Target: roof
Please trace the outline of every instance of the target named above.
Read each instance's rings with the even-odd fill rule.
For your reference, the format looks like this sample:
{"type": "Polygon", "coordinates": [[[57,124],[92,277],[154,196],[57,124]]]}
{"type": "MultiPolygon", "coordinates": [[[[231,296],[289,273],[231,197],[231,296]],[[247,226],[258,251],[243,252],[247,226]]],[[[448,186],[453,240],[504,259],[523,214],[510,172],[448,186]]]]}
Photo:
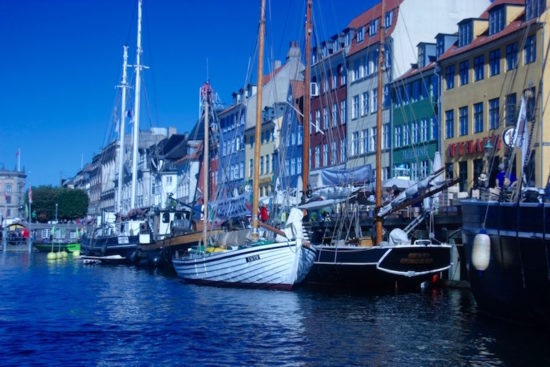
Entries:
{"type": "Polygon", "coordinates": [[[265,85],[276,75],[281,71],[284,66],[285,65],[281,65],[273,71],[273,72],[263,76],[262,81],[263,81],[263,85],[265,85]]]}
{"type": "Polygon", "coordinates": [[[490,36],[488,34],[488,29],[466,46],[458,48],[456,43],[440,56],[439,61],[443,61],[451,58],[455,56],[493,42],[515,32],[522,30],[535,23],[536,23],[536,19],[532,19],[527,22],[523,21],[525,14],[523,10],[519,16],[501,31],[490,36]]]}
{"type": "MultiPolygon", "coordinates": [[[[365,26],[367,30],[371,21],[381,17],[381,3],[379,3],[355,18],[349,23],[348,28],[358,29],[365,26]]],[[[372,45],[380,42],[380,33],[378,30],[375,36],[371,37],[367,34],[365,34],[365,40],[358,44],[355,36],[353,40],[348,55],[354,54],[372,45]]],[[[397,22],[398,12],[398,7],[404,0],[387,0],[385,3],[385,12],[394,11],[393,19],[391,27],[385,32],[386,37],[392,34],[393,31],[397,22]]]]}
{"type": "Polygon", "coordinates": [[[394,80],[394,82],[397,82],[419,74],[424,73],[436,67],[436,62],[432,61],[420,69],[418,67],[414,67],[410,68],[407,72],[394,80]]]}

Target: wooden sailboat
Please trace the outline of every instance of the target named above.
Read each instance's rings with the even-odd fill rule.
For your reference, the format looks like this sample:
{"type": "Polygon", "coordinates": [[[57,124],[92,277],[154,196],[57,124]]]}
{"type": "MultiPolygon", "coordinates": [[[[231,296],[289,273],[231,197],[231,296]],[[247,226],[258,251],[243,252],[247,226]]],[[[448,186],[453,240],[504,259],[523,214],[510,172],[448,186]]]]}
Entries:
{"type": "MultiPolygon", "coordinates": [[[[182,257],[174,257],[172,261],[174,268],[180,277],[190,282],[213,285],[278,289],[289,290],[302,281],[310,270],[316,253],[314,249],[305,242],[301,222],[303,215],[300,209],[293,208],[286,223],[284,230],[270,229],[278,234],[275,241],[259,238],[258,226],[267,227],[258,221],[259,167],[262,101],[264,37],[265,23],[265,0],[261,0],[261,9],[259,47],[255,142],[253,205],[253,232],[251,241],[243,241],[240,245],[214,248],[210,251],[204,246],[194,250],[182,257]]],[[[208,223],[206,196],[205,197],[204,214],[205,222],[208,223]]],[[[311,0],[308,0],[308,22],[310,22],[311,8],[311,0]]],[[[208,245],[209,239],[204,232],[202,240],[204,245],[208,245]]],[[[205,136],[205,146],[208,141],[205,136]]]]}
{"type": "MultiPolygon", "coordinates": [[[[107,213],[98,219],[97,226],[89,231],[82,239],[82,249],[85,256],[117,256],[126,261],[130,261],[135,257],[140,231],[144,223],[142,211],[135,209],[135,198],[137,182],[137,171],[139,132],[140,91],[141,83],[140,74],[143,67],[140,60],[142,51],[141,42],[142,0],[138,0],[137,48],[135,71],[136,69],[134,108],[133,145],[131,200],[131,209],[126,218],[117,221],[114,213],[107,213]]],[[[117,210],[121,214],[122,171],[124,144],[124,130],[126,109],[127,77],[128,57],[127,46],[124,46],[123,63],[123,73],[121,85],[122,93],[121,104],[119,172],[117,210]]]]}
{"type": "MultiPolygon", "coordinates": [[[[398,240],[388,242],[383,240],[382,215],[376,215],[374,224],[376,231],[374,245],[369,241],[354,243],[337,241],[333,244],[315,244],[318,254],[311,271],[306,281],[313,284],[334,285],[341,287],[359,287],[369,289],[418,288],[423,281],[431,279],[433,275],[450,268],[450,246],[445,244],[436,244],[429,240],[409,241],[404,230],[397,236],[398,240]]],[[[376,202],[377,214],[382,210],[381,145],[382,134],[378,132],[376,142],[376,202]]],[[[385,30],[384,21],[380,21],[380,38],[378,66],[378,96],[383,96],[382,74],[385,64],[384,58],[385,30]]],[[[377,131],[382,132],[382,98],[377,99],[377,131]]],[[[385,19],[385,1],[381,0],[381,19],[385,19]]]]}

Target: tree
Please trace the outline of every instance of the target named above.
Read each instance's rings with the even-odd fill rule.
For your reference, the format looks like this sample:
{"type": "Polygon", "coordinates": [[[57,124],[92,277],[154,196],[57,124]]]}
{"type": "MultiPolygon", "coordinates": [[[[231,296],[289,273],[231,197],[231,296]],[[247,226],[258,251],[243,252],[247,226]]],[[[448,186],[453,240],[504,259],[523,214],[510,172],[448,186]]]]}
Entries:
{"type": "MultiPolygon", "coordinates": [[[[33,215],[33,219],[37,219],[40,222],[44,223],[55,219],[56,204],[57,202],[57,218],[60,220],[71,220],[84,217],[88,211],[89,199],[87,195],[83,190],[77,189],[71,189],[48,186],[32,187],[33,199],[32,207],[33,215]]],[[[28,192],[25,198],[28,206],[28,192]]]]}

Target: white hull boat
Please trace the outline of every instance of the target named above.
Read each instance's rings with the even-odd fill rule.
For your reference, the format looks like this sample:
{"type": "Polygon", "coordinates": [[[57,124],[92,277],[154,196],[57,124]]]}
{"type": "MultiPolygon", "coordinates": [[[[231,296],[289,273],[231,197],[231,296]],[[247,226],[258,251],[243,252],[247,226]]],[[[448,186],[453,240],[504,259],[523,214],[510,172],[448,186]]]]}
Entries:
{"type": "Polygon", "coordinates": [[[292,290],[294,286],[303,281],[311,268],[316,257],[316,251],[310,246],[305,244],[300,238],[294,241],[252,245],[233,250],[219,252],[190,254],[187,258],[173,259],[174,268],[179,276],[189,282],[222,286],[292,290]]]}

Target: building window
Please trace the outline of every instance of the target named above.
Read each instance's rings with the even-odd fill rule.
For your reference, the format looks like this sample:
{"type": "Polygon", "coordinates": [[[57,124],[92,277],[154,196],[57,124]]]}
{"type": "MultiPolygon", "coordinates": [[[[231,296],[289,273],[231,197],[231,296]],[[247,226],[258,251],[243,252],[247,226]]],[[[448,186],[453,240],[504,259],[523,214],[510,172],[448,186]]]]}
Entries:
{"type": "Polygon", "coordinates": [[[365,31],[365,27],[362,27],[357,30],[357,43],[361,43],[364,39],[365,31]]]}
{"type": "Polygon", "coordinates": [[[315,118],[314,122],[316,133],[319,133],[321,130],[321,114],[320,110],[316,110],[315,113],[315,118]]]}
{"type": "Polygon", "coordinates": [[[506,96],[506,126],[513,126],[516,122],[516,94],[514,93],[506,96]]]}
{"type": "Polygon", "coordinates": [[[370,151],[375,151],[377,146],[377,129],[378,128],[374,127],[372,129],[371,127],[371,132],[370,147],[370,151]]]}
{"type": "Polygon", "coordinates": [[[385,28],[387,28],[391,27],[393,19],[393,10],[390,11],[385,13],[385,28]]]}
{"type": "Polygon", "coordinates": [[[446,81],[447,89],[453,89],[454,87],[455,67],[454,65],[448,65],[446,69],[446,81]]]}
{"type": "Polygon", "coordinates": [[[459,132],[460,136],[468,135],[468,106],[464,106],[459,109],[459,132]]]}
{"type": "Polygon", "coordinates": [[[460,79],[461,85],[465,85],[468,84],[469,64],[469,60],[468,60],[461,62],[459,66],[460,75],[460,79]]]}
{"type": "Polygon", "coordinates": [[[353,133],[352,138],[352,156],[355,156],[359,154],[359,132],[357,131],[353,133]]]}
{"type": "Polygon", "coordinates": [[[338,107],[337,103],[334,103],[332,106],[332,116],[331,114],[332,120],[332,126],[335,127],[337,126],[338,120],[337,122],[338,112],[338,107]]]}
{"type": "Polygon", "coordinates": [[[506,54],[507,62],[507,70],[512,70],[517,68],[518,66],[518,61],[517,57],[518,51],[518,43],[514,43],[507,46],[507,56],[506,54]]]}
{"type": "Polygon", "coordinates": [[[526,0],[525,4],[526,6],[526,20],[529,20],[536,17],[540,16],[544,11],[546,8],[546,0],[526,0]]]}
{"type": "Polygon", "coordinates": [[[463,47],[470,44],[472,42],[473,36],[473,31],[472,22],[470,21],[466,22],[459,25],[459,47],[463,47]]]}
{"type": "Polygon", "coordinates": [[[499,99],[497,98],[495,99],[489,100],[489,129],[491,130],[498,129],[499,125],[499,99]]]}
{"type": "Polygon", "coordinates": [[[431,135],[430,136],[431,140],[436,140],[438,137],[438,122],[436,118],[432,117],[430,123],[431,127],[430,128],[431,135]]]}
{"type": "Polygon", "coordinates": [[[428,141],[428,126],[427,119],[424,119],[420,121],[420,125],[421,135],[422,142],[424,142],[428,141]]]}
{"type": "Polygon", "coordinates": [[[265,158],[265,172],[266,174],[270,172],[270,164],[269,155],[266,155],[265,158]]]}
{"type": "Polygon", "coordinates": [[[505,9],[506,8],[502,7],[501,8],[491,11],[489,15],[489,35],[493,35],[496,33],[500,32],[504,28],[505,22],[505,9]]]}
{"type": "Polygon", "coordinates": [[[372,21],[371,21],[369,29],[369,36],[372,37],[377,34],[377,31],[379,27],[379,20],[378,18],[372,21]]]}
{"type": "Polygon", "coordinates": [[[320,150],[320,146],[316,146],[315,149],[315,167],[318,168],[320,167],[320,157],[321,155],[320,150]]]}
{"type": "Polygon", "coordinates": [[[449,110],[445,112],[445,139],[449,139],[454,137],[454,110],[449,110]]]}
{"type": "Polygon", "coordinates": [[[330,164],[333,165],[337,164],[337,144],[334,140],[331,144],[331,160],[330,164]]]}
{"type": "Polygon", "coordinates": [[[346,101],[344,100],[342,100],[340,104],[340,114],[341,124],[345,124],[347,121],[346,116],[347,118],[346,101]]]}
{"type": "Polygon", "coordinates": [[[330,124],[329,126],[328,108],[329,107],[324,107],[323,110],[323,127],[325,130],[329,128],[330,124]]]}
{"type": "Polygon", "coordinates": [[[329,155],[328,148],[329,150],[328,145],[326,142],[323,146],[323,166],[328,166],[328,157],[329,155]]]}
{"type": "Polygon", "coordinates": [[[535,62],[536,58],[536,42],[535,35],[532,35],[527,38],[525,45],[524,52],[525,50],[525,64],[527,64],[535,62]]]}
{"type": "Polygon", "coordinates": [[[418,121],[414,121],[412,125],[412,140],[413,144],[416,144],[420,142],[420,136],[419,125],[418,121]]]}
{"type": "Polygon", "coordinates": [[[378,98],[377,89],[373,89],[372,92],[372,111],[373,113],[377,111],[378,103],[378,98]]]}
{"type": "Polygon", "coordinates": [[[362,136],[361,153],[367,153],[369,150],[368,142],[369,136],[368,129],[364,129],[361,134],[362,136]]]}
{"type": "Polygon", "coordinates": [[[423,178],[428,176],[428,161],[426,160],[424,160],[420,162],[421,164],[421,175],[423,178]]]}
{"type": "Polygon", "coordinates": [[[411,85],[412,85],[412,102],[415,102],[419,100],[420,92],[420,81],[418,80],[414,81],[413,81],[411,85]]]}
{"type": "Polygon", "coordinates": [[[500,74],[500,49],[498,49],[490,52],[490,58],[489,56],[490,62],[490,75],[492,76],[500,74]]]}
{"type": "Polygon", "coordinates": [[[394,146],[397,148],[401,147],[402,130],[400,125],[394,128],[395,132],[395,139],[394,146]]]}
{"type": "Polygon", "coordinates": [[[360,77],[359,74],[360,63],[357,59],[354,64],[354,67],[352,77],[352,81],[356,81],[359,80],[360,77]]]}
{"type": "Polygon", "coordinates": [[[474,104],[474,133],[478,133],[483,131],[483,103],[482,102],[474,104]]]}
{"type": "Polygon", "coordinates": [[[362,95],[362,115],[365,115],[369,113],[369,92],[364,92],[362,95]]]}
{"type": "Polygon", "coordinates": [[[346,160],[346,151],[347,147],[346,142],[346,138],[344,138],[341,140],[340,147],[340,162],[344,163],[346,160]]]}
{"type": "Polygon", "coordinates": [[[260,174],[264,174],[264,158],[262,155],[260,158],[260,174]]]}
{"type": "Polygon", "coordinates": [[[390,149],[390,144],[391,146],[390,139],[390,125],[391,124],[387,123],[383,125],[383,141],[382,148],[385,149],[390,149]]]}
{"type": "Polygon", "coordinates": [[[6,191],[7,193],[11,193],[12,191],[12,184],[6,184],[6,191]]]}
{"type": "Polygon", "coordinates": [[[254,164],[253,159],[250,159],[249,164],[249,177],[252,177],[254,172],[254,164]]]}
{"type": "Polygon", "coordinates": [[[352,113],[352,119],[355,119],[359,117],[359,96],[357,95],[355,96],[353,96],[352,113]]]}
{"type": "Polygon", "coordinates": [[[337,80],[337,70],[334,70],[332,73],[332,75],[331,86],[333,90],[337,88],[338,85],[337,80]]]}
{"type": "Polygon", "coordinates": [[[408,124],[404,124],[406,125],[403,125],[403,146],[408,146],[410,143],[410,127],[408,124]]]}
{"type": "Polygon", "coordinates": [[[475,79],[476,81],[483,80],[484,78],[484,55],[480,55],[480,56],[474,58],[474,67],[475,79]]]}
{"type": "Polygon", "coordinates": [[[301,174],[302,172],[302,157],[300,156],[299,155],[296,159],[296,170],[297,174],[301,174]]]}
{"type": "Polygon", "coordinates": [[[346,71],[342,65],[340,68],[340,85],[342,86],[346,85],[346,71]]]}

